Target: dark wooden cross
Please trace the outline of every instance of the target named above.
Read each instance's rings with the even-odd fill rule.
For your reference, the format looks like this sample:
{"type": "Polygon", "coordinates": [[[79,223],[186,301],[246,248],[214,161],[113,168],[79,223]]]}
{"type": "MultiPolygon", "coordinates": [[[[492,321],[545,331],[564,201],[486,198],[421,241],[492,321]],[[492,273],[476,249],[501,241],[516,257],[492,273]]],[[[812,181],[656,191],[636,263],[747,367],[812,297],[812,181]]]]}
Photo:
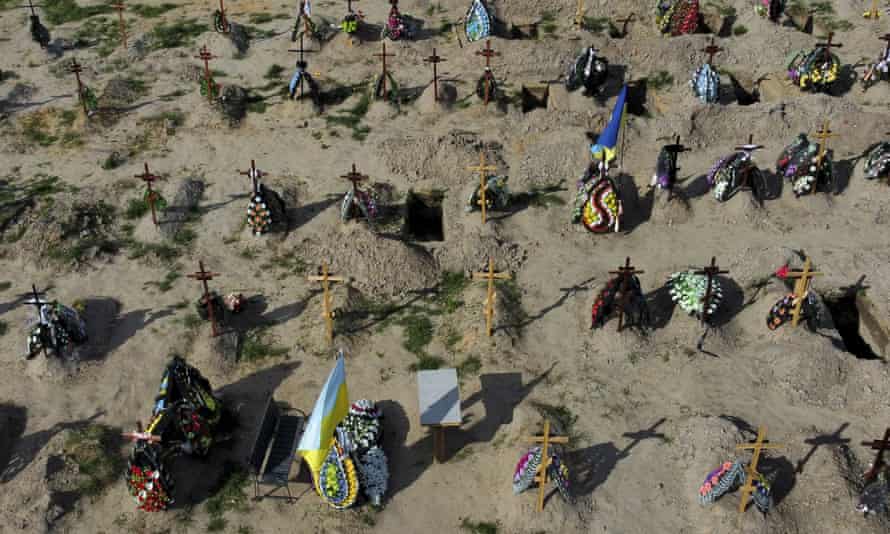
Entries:
{"type": "Polygon", "coordinates": [[[35,7],[43,7],[42,4],[38,4],[34,5],[32,0],[28,0],[28,5],[24,5],[18,6],[16,7],[23,8],[29,8],[31,12],[31,17],[37,16],[36,12],[35,11],[35,7]]]}
{"type": "MultiPolygon", "coordinates": [[[[34,306],[37,312],[38,322],[42,322],[42,318],[40,312],[42,306],[43,306],[49,303],[40,299],[46,293],[40,292],[36,289],[36,285],[32,284],[32,288],[31,299],[26,301],[26,303],[34,306]]],[[[48,356],[47,349],[41,341],[41,345],[43,350],[44,356],[48,356]]]]}
{"type": "Polygon", "coordinates": [[[825,56],[826,59],[830,58],[831,48],[836,47],[838,48],[844,46],[839,43],[833,43],[834,32],[829,32],[827,36],[827,41],[824,43],[817,43],[816,46],[824,48],[825,56]]]}
{"type": "Polygon", "coordinates": [[[266,176],[266,173],[256,168],[255,162],[252,158],[250,169],[246,171],[239,171],[240,175],[248,176],[252,182],[252,190],[253,194],[259,193],[259,181],[262,177],[266,176]]]}
{"type": "Polygon", "coordinates": [[[347,7],[348,13],[353,13],[352,5],[352,2],[358,1],[360,0],[347,0],[347,7]]]}
{"type": "Polygon", "coordinates": [[[76,58],[72,58],[71,62],[68,68],[69,72],[73,73],[75,75],[78,87],[78,95],[84,112],[87,116],[89,113],[86,100],[84,96],[84,91],[82,82],[80,76],[80,74],[83,70],[81,65],[77,62],[76,58]]]}
{"type": "Polygon", "coordinates": [[[226,17],[226,13],[224,5],[224,0],[219,0],[219,8],[222,27],[222,33],[229,33],[229,25],[226,17]]]}
{"type": "MultiPolygon", "coordinates": [[[[315,50],[305,50],[304,48],[303,33],[300,36],[300,45],[299,49],[290,49],[287,51],[292,52],[299,53],[299,58],[296,64],[297,68],[301,68],[305,74],[308,70],[308,64],[304,57],[304,53],[315,53],[315,50]]],[[[304,76],[301,76],[299,81],[300,87],[300,97],[304,97],[304,76]]]]}
{"type": "Polygon", "coordinates": [[[884,452],[890,450],[890,426],[885,431],[885,432],[882,440],[877,440],[869,442],[862,442],[862,446],[867,446],[873,450],[877,451],[875,459],[872,463],[869,470],[863,476],[864,481],[869,481],[876,477],[885,463],[883,458],[884,452]]]}
{"type": "Polygon", "coordinates": [[[438,101],[438,94],[437,83],[438,81],[437,64],[441,62],[445,62],[447,60],[436,54],[436,48],[433,48],[432,54],[423,60],[424,62],[432,64],[433,72],[434,97],[434,101],[438,101]]]}
{"type": "Polygon", "coordinates": [[[353,193],[357,193],[358,189],[358,184],[369,179],[369,176],[357,172],[356,166],[353,162],[352,166],[351,171],[344,175],[342,175],[339,177],[350,181],[352,184],[353,193]]]}
{"type": "Polygon", "coordinates": [[[213,312],[213,303],[207,282],[212,280],[221,274],[206,271],[202,260],[199,260],[199,271],[192,274],[187,275],[187,277],[202,282],[204,291],[203,298],[207,307],[208,315],[211,322],[212,336],[215,337],[219,334],[217,327],[216,319],[213,312]]]}
{"type": "Polygon", "coordinates": [[[217,58],[208,50],[205,44],[199,52],[199,54],[196,58],[203,60],[205,68],[205,81],[207,88],[208,100],[212,103],[215,90],[214,83],[212,79],[211,72],[209,68],[209,60],[217,58]]]}
{"type": "Polygon", "coordinates": [[[713,37],[712,37],[708,46],[701,50],[707,54],[708,54],[708,64],[713,66],[713,57],[718,53],[724,51],[724,49],[716,45],[714,41],[713,37]]]}
{"type": "MultiPolygon", "coordinates": [[[[756,190],[754,186],[750,183],[750,180],[753,168],[752,166],[746,166],[740,176],[739,185],[740,188],[749,188],[752,192],[759,203],[761,200],[760,196],[761,192],[756,190]]],[[[764,148],[764,145],[754,144],[753,139],[753,134],[749,134],[748,143],[735,147],[736,150],[742,151],[750,154],[756,150],[764,148]]]]}
{"type": "Polygon", "coordinates": [[[117,1],[119,2],[109,5],[118,11],[119,19],[119,30],[121,37],[121,41],[124,49],[127,50],[127,38],[126,27],[125,22],[123,16],[123,12],[126,7],[122,1],[117,1]]]}
{"type": "Polygon", "coordinates": [[[672,199],[673,195],[673,188],[678,168],[677,164],[678,154],[692,150],[680,143],[680,136],[676,135],[673,144],[665,145],[664,149],[670,154],[669,165],[668,200],[672,199]]]}
{"type": "Polygon", "coordinates": [[[703,300],[703,312],[701,315],[701,322],[705,324],[710,308],[710,303],[712,295],[713,281],[715,277],[721,274],[728,274],[729,271],[724,270],[720,270],[716,263],[716,258],[712,257],[710,265],[694,273],[697,275],[707,275],[707,280],[706,291],[703,300]]]}
{"type": "Polygon", "coordinates": [[[387,75],[387,70],[386,57],[394,57],[394,54],[388,54],[386,51],[386,43],[384,40],[382,43],[382,53],[378,53],[372,54],[376,57],[380,57],[382,61],[382,93],[385,97],[386,93],[387,75]]]}
{"type": "Polygon", "coordinates": [[[485,49],[474,53],[485,58],[485,71],[484,76],[485,80],[484,85],[484,105],[487,107],[490,95],[490,78],[493,76],[490,69],[490,59],[493,57],[501,55],[490,47],[490,40],[487,38],[485,49]]]}
{"type": "Polygon", "coordinates": [[[634,20],[635,14],[631,12],[628,16],[623,19],[617,19],[615,23],[619,23],[622,25],[621,30],[620,37],[623,37],[627,35],[627,30],[628,24],[634,20]]]}
{"type": "Polygon", "coordinates": [[[619,267],[617,271],[610,271],[609,274],[621,276],[622,280],[620,290],[622,293],[618,308],[618,331],[620,332],[623,327],[624,312],[629,300],[629,290],[632,277],[638,274],[642,274],[646,271],[640,271],[631,265],[631,259],[627,256],[624,266],[619,267]]]}
{"type": "Polygon", "coordinates": [[[135,177],[145,181],[147,190],[146,200],[150,207],[152,216],[152,221],[157,228],[158,224],[156,214],[156,202],[158,198],[157,193],[152,188],[153,182],[160,179],[160,177],[151,173],[149,169],[148,163],[144,163],[144,173],[135,175],[135,177]]]}

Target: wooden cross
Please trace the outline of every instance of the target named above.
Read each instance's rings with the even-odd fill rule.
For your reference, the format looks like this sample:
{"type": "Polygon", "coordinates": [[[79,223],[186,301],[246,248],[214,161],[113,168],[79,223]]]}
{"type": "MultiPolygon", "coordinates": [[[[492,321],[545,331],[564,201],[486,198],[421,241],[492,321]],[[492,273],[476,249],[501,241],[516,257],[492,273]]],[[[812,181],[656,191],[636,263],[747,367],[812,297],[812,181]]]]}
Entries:
{"type": "Polygon", "coordinates": [[[830,51],[832,47],[842,47],[843,45],[839,43],[833,43],[834,32],[829,32],[827,36],[827,41],[824,43],[817,43],[816,46],[824,48],[825,54],[826,59],[830,57],[830,51]]]}
{"type": "Polygon", "coordinates": [[[494,283],[495,279],[502,280],[509,280],[513,278],[507,273],[503,273],[495,272],[493,258],[489,256],[488,268],[488,272],[476,273],[472,273],[473,280],[487,280],[488,283],[486,305],[485,311],[487,335],[491,338],[493,329],[492,327],[494,312],[494,301],[495,297],[494,288],[494,283]]]}
{"type": "Polygon", "coordinates": [[[576,11],[574,19],[574,23],[577,29],[582,29],[583,27],[584,4],[584,0],[577,0],[577,4],[576,11]]]}
{"type": "Polygon", "coordinates": [[[708,54],[708,64],[713,66],[713,57],[718,53],[724,51],[724,49],[720,47],[716,46],[713,37],[712,37],[708,46],[701,50],[702,51],[708,54]]]}
{"type": "MultiPolygon", "coordinates": [[[[747,188],[751,189],[755,197],[759,201],[761,201],[760,192],[753,187],[750,182],[751,175],[753,170],[753,166],[746,166],[740,176],[739,187],[742,188],[747,188]]],[[[753,134],[749,134],[748,140],[747,144],[736,146],[734,149],[745,152],[750,154],[756,150],[764,148],[764,145],[754,144],[753,139],[753,134]]]]}
{"type": "MultiPolygon", "coordinates": [[[[38,292],[35,285],[32,284],[32,288],[31,299],[26,301],[26,303],[35,306],[37,314],[38,322],[42,322],[42,317],[40,313],[41,307],[49,303],[40,299],[45,293],[43,292],[38,292]]],[[[45,357],[48,357],[47,349],[44,343],[41,342],[41,346],[45,357]]]]}
{"type": "Polygon", "coordinates": [[[319,276],[308,276],[306,280],[313,281],[321,281],[323,289],[323,311],[322,315],[325,319],[327,327],[327,335],[329,343],[333,344],[333,312],[331,308],[329,288],[330,282],[345,282],[345,278],[330,276],[327,263],[324,261],[319,269],[319,276]]]}
{"type": "Polygon", "coordinates": [[[674,185],[673,180],[675,179],[678,167],[677,164],[677,155],[683,152],[689,151],[691,150],[680,143],[680,136],[676,134],[674,144],[665,145],[664,149],[671,155],[669,161],[669,172],[668,195],[668,201],[673,197],[673,187],[674,185]]]}
{"type": "Polygon", "coordinates": [[[862,442],[862,446],[867,446],[873,450],[877,451],[875,459],[872,463],[870,469],[863,476],[864,481],[869,481],[879,474],[880,469],[884,466],[884,462],[883,458],[884,452],[890,450],[890,426],[885,431],[885,432],[882,440],[877,440],[870,442],[862,442]]]}
{"type": "Polygon", "coordinates": [[[536,511],[541,512],[543,509],[544,499],[548,477],[548,468],[551,463],[549,448],[549,444],[568,444],[568,438],[564,437],[550,436],[550,423],[548,419],[544,420],[543,436],[539,437],[535,436],[528,439],[533,443],[541,443],[542,451],[542,459],[538,469],[537,474],[534,480],[537,482],[539,487],[536,511]]]}
{"type": "Polygon", "coordinates": [[[219,7],[220,15],[222,26],[222,33],[229,33],[229,25],[227,21],[226,15],[226,11],[224,5],[224,0],[219,0],[219,7]]]}
{"type": "Polygon", "coordinates": [[[472,167],[468,167],[468,170],[479,172],[480,182],[480,187],[479,200],[478,202],[481,207],[482,224],[486,224],[486,200],[487,180],[486,180],[488,171],[495,171],[498,167],[486,165],[484,150],[479,152],[480,162],[478,166],[472,167]]]}
{"type": "Polygon", "coordinates": [[[216,319],[213,312],[213,302],[209,291],[208,282],[221,274],[206,271],[202,260],[199,260],[199,271],[192,274],[187,275],[187,277],[202,282],[204,291],[203,298],[206,304],[209,318],[211,322],[212,332],[212,337],[216,337],[219,333],[217,327],[216,319]]]}
{"type": "Polygon", "coordinates": [[[299,5],[297,18],[302,17],[304,22],[304,33],[311,33],[311,28],[310,23],[309,16],[306,12],[305,8],[306,4],[306,0],[300,0],[299,5]]]}
{"type": "Polygon", "coordinates": [[[876,21],[880,18],[880,12],[878,8],[878,0],[872,0],[871,7],[868,11],[863,14],[863,17],[871,20],[876,21]]]}
{"type": "Polygon", "coordinates": [[[252,159],[250,169],[246,171],[239,171],[240,175],[248,176],[252,181],[252,190],[254,194],[259,193],[259,179],[267,175],[266,173],[256,168],[255,164],[255,160],[252,159]]]}
{"type": "Polygon", "coordinates": [[[716,263],[716,258],[712,257],[710,265],[699,271],[696,271],[694,274],[707,276],[707,281],[706,292],[703,298],[703,312],[701,315],[701,322],[704,324],[709,313],[710,309],[710,303],[712,295],[713,281],[716,276],[722,274],[728,274],[728,271],[724,270],[720,270],[716,263]]]}
{"type": "Polygon", "coordinates": [[[485,58],[485,72],[484,76],[485,80],[484,89],[484,107],[488,105],[490,94],[490,80],[493,75],[492,75],[490,67],[490,59],[496,56],[500,56],[500,52],[495,52],[490,46],[490,39],[486,39],[485,49],[474,53],[485,58]]]}
{"type": "MultiPolygon", "coordinates": [[[[306,72],[308,68],[308,64],[304,57],[304,53],[315,53],[317,50],[305,50],[304,48],[303,33],[300,36],[300,45],[299,49],[290,49],[287,51],[292,52],[299,53],[299,58],[296,64],[296,66],[306,72]]],[[[300,98],[304,97],[304,78],[302,75],[299,80],[300,88],[300,98]]]]}
{"type": "Polygon", "coordinates": [[[776,449],[784,447],[782,444],[764,443],[766,439],[766,427],[762,426],[758,428],[757,438],[755,442],[741,445],[737,445],[736,450],[752,450],[752,458],[746,469],[746,480],[744,485],[741,490],[741,495],[739,507],[739,524],[740,524],[748,503],[749,498],[754,489],[754,482],[757,475],[757,466],[762,450],[767,449],[776,449]]]}
{"type": "Polygon", "coordinates": [[[144,431],[140,421],[136,423],[137,429],[135,432],[123,432],[120,436],[133,442],[140,441],[146,441],[152,443],[161,443],[161,437],[154,435],[149,432],[144,431]]]}
{"type": "Polygon", "coordinates": [[[32,18],[37,16],[35,9],[35,7],[44,7],[40,4],[33,4],[32,0],[28,0],[28,5],[24,5],[18,6],[16,7],[23,8],[30,8],[32,18]]]}
{"type": "Polygon", "coordinates": [[[153,224],[157,227],[158,223],[156,215],[156,202],[158,197],[156,192],[152,188],[153,182],[160,179],[160,177],[151,173],[147,161],[144,165],[144,173],[135,175],[135,177],[141,179],[146,183],[147,191],[146,200],[150,207],[151,211],[153,224]]]}
{"type": "Polygon", "coordinates": [[[126,27],[125,22],[123,16],[123,12],[126,7],[124,3],[119,0],[118,2],[110,5],[110,7],[114,8],[118,11],[119,19],[119,29],[121,36],[121,41],[124,49],[127,50],[127,38],[126,27]]]}
{"type": "Polygon", "coordinates": [[[628,303],[630,282],[633,276],[644,273],[646,271],[639,271],[631,265],[630,257],[626,257],[626,261],[624,265],[619,267],[617,271],[610,271],[608,274],[622,276],[621,291],[622,295],[618,310],[618,332],[622,330],[623,326],[624,310],[628,303]]]}
{"type": "MultiPolygon", "coordinates": [[[[884,50],[883,54],[879,57],[877,62],[871,65],[870,69],[864,74],[863,78],[863,82],[868,82],[874,77],[877,72],[877,67],[879,62],[885,58],[890,57],[890,33],[889,33],[878,38],[887,43],[884,50]]],[[[863,88],[863,92],[867,91],[868,86],[866,84],[863,88]]]]}
{"type": "Polygon", "coordinates": [[[201,49],[198,56],[194,56],[197,58],[203,60],[205,68],[205,81],[207,88],[207,92],[208,100],[212,103],[214,98],[213,97],[215,90],[215,84],[212,79],[211,72],[209,68],[209,60],[217,58],[208,51],[205,44],[201,49]]]}
{"type": "Polygon", "coordinates": [[[629,23],[633,21],[635,14],[631,12],[628,16],[623,19],[617,19],[616,22],[622,24],[621,34],[620,37],[623,37],[627,35],[627,28],[629,23]]]}
{"type": "Polygon", "coordinates": [[[339,177],[350,181],[352,184],[353,193],[357,193],[358,189],[358,184],[369,179],[369,176],[357,172],[356,166],[353,162],[351,171],[348,173],[339,177]]]}
{"type": "Polygon", "coordinates": [[[433,48],[432,55],[431,55],[423,60],[424,62],[432,64],[433,72],[434,97],[434,101],[438,102],[438,90],[437,85],[438,79],[437,68],[437,64],[441,62],[445,62],[446,60],[440,56],[438,56],[436,52],[436,48],[433,48]]]}
{"type": "Polygon", "coordinates": [[[386,49],[386,42],[382,40],[382,53],[378,53],[372,54],[376,57],[380,57],[382,61],[382,93],[385,98],[386,92],[387,76],[387,72],[386,57],[394,57],[394,54],[387,54],[386,49]]]}
{"type": "Polygon", "coordinates": [[[347,7],[348,13],[353,13],[352,6],[351,7],[352,2],[356,1],[360,1],[358,0],[347,0],[347,7]]]}
{"type": "Polygon", "coordinates": [[[788,278],[797,278],[794,289],[794,307],[792,311],[792,325],[796,327],[799,323],[802,304],[808,290],[812,278],[816,276],[821,276],[822,272],[815,272],[810,270],[811,266],[811,261],[809,257],[805,257],[804,267],[802,271],[791,271],[784,275],[788,278]]]}
{"type": "Polygon", "coordinates": [[[831,138],[839,136],[833,133],[829,128],[829,121],[825,120],[823,123],[822,129],[814,135],[820,142],[817,158],[820,164],[826,153],[827,149],[827,141],[831,138]]]}
{"type": "Polygon", "coordinates": [[[87,103],[84,94],[83,85],[80,76],[80,74],[83,70],[81,65],[77,62],[76,58],[72,58],[71,62],[68,68],[69,71],[75,75],[78,87],[78,94],[83,110],[86,115],[89,115],[87,103]]]}

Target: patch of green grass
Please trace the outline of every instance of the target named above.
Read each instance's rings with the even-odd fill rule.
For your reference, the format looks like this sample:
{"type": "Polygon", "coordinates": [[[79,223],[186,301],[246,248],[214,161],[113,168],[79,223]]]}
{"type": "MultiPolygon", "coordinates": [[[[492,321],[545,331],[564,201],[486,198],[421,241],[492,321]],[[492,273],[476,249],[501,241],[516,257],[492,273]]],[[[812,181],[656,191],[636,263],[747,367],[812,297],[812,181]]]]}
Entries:
{"type": "Polygon", "coordinates": [[[467,518],[462,518],[460,525],[461,529],[472,534],[497,534],[500,527],[500,522],[473,521],[467,518]]]}
{"type": "Polygon", "coordinates": [[[609,17],[598,17],[584,16],[582,20],[582,28],[592,33],[600,33],[609,28],[611,24],[609,17]]]}
{"type": "Polygon", "coordinates": [[[132,239],[127,239],[122,243],[129,251],[128,259],[140,259],[148,256],[152,256],[164,262],[172,262],[181,256],[182,251],[179,247],[164,243],[147,243],[136,241],[132,239]]]}
{"type": "Polygon", "coordinates": [[[22,133],[26,140],[32,143],[37,144],[43,147],[48,147],[58,141],[58,137],[51,134],[48,130],[49,126],[44,116],[39,114],[32,114],[26,116],[21,119],[22,133]]]}
{"type": "Polygon", "coordinates": [[[715,1],[711,1],[705,2],[705,7],[713,7],[722,18],[735,17],[737,14],[737,10],[733,6],[729,6],[725,4],[723,0],[717,0],[715,1]]]}
{"type": "Polygon", "coordinates": [[[106,57],[112,53],[120,44],[120,28],[118,20],[108,17],[102,17],[90,18],[82,25],[78,29],[74,35],[75,39],[84,46],[89,45],[96,45],[96,52],[101,57],[106,57]]]}
{"type": "Polygon", "coordinates": [[[269,357],[281,357],[286,356],[289,352],[287,348],[276,344],[274,337],[266,330],[261,328],[252,330],[245,336],[242,347],[241,355],[241,359],[247,361],[255,361],[269,357]]]}
{"type": "Polygon", "coordinates": [[[358,102],[351,108],[333,115],[326,115],[325,119],[328,125],[342,126],[351,129],[353,138],[360,141],[364,140],[371,128],[361,124],[370,107],[370,96],[366,90],[361,96],[358,102]]]}
{"type": "Polygon", "coordinates": [[[4,321],[0,320],[0,337],[5,336],[8,330],[8,324],[4,321]]]}
{"type": "Polygon", "coordinates": [[[457,366],[457,370],[458,376],[462,378],[477,374],[482,369],[482,361],[476,356],[469,356],[457,366]]]}
{"type": "Polygon", "coordinates": [[[183,317],[181,321],[184,328],[191,331],[195,330],[199,328],[203,322],[199,315],[195,313],[191,313],[183,317]]]}
{"type": "Polygon", "coordinates": [[[148,204],[142,197],[129,200],[124,211],[124,218],[130,220],[139,219],[146,215],[149,212],[150,208],[148,204]]]}
{"type": "Polygon", "coordinates": [[[45,0],[43,3],[43,12],[47,20],[50,24],[57,25],[82,20],[91,17],[112,12],[112,7],[108,4],[98,4],[87,6],[81,6],[74,0],[45,0]]]}
{"type": "Polygon", "coordinates": [[[399,320],[398,324],[403,327],[403,337],[402,346],[407,350],[417,355],[421,355],[428,344],[432,341],[434,328],[432,322],[427,316],[420,314],[415,314],[404,317],[399,320]]]}
{"type": "Polygon", "coordinates": [[[164,278],[160,281],[152,281],[146,282],[145,286],[153,286],[157,288],[160,292],[166,292],[171,290],[173,285],[177,279],[181,277],[180,272],[173,270],[166,272],[164,278]]]}
{"type": "Polygon", "coordinates": [[[278,278],[280,280],[291,275],[302,276],[307,272],[308,264],[292,250],[280,255],[273,256],[268,262],[261,265],[260,268],[265,270],[275,268],[282,271],[278,278]]]}
{"type": "Polygon", "coordinates": [[[61,126],[66,127],[71,127],[76,120],[78,116],[78,111],[69,109],[61,110],[59,117],[59,122],[61,126]]]}
{"type": "MultiPolygon", "coordinates": [[[[247,472],[239,466],[231,462],[227,462],[224,466],[224,473],[219,482],[205,502],[205,508],[211,519],[210,523],[218,525],[219,530],[224,530],[227,523],[223,516],[229,511],[242,513],[248,510],[248,497],[244,490],[250,481],[247,472]]],[[[210,531],[210,524],[207,530],[210,531]]]]}
{"type": "Polygon", "coordinates": [[[578,437],[575,433],[575,425],[579,417],[566,406],[557,406],[541,402],[532,401],[532,406],[540,413],[542,417],[549,419],[551,423],[556,426],[556,431],[560,432],[569,437],[570,445],[578,437]]]}
{"type": "Polygon", "coordinates": [[[469,282],[463,273],[446,271],[442,275],[442,279],[439,286],[438,294],[436,298],[439,305],[441,305],[445,313],[449,314],[453,312],[465,304],[461,299],[462,294],[469,282]]]}
{"type": "Polygon", "coordinates": [[[674,78],[668,71],[658,71],[646,77],[645,81],[647,86],[657,90],[660,89],[671,86],[674,82],[674,78]]]}
{"type": "Polygon", "coordinates": [[[266,39],[270,38],[275,36],[275,31],[271,30],[268,30],[249,25],[245,25],[244,28],[248,35],[251,40],[266,39]]]}
{"type": "Polygon", "coordinates": [[[156,18],[165,13],[178,7],[179,6],[176,4],[166,2],[159,5],[152,6],[144,4],[136,4],[128,5],[128,9],[138,15],[144,18],[156,18]]]}
{"type": "Polygon", "coordinates": [[[0,282],[0,291],[6,291],[8,290],[12,287],[12,283],[8,281],[2,281],[4,282],[0,282]]]}
{"type": "Polygon", "coordinates": [[[441,358],[425,354],[418,355],[418,361],[409,365],[409,370],[413,372],[420,370],[433,370],[438,369],[446,362],[441,358]]]}
{"type": "Polygon", "coordinates": [[[261,114],[266,112],[268,106],[267,105],[264,98],[259,98],[249,99],[246,108],[248,112],[261,114]]]}
{"type": "Polygon", "coordinates": [[[290,19],[290,15],[282,13],[278,14],[274,14],[263,12],[258,13],[252,13],[247,21],[251,24],[259,25],[268,23],[274,20],[290,19]]]}
{"type": "Polygon", "coordinates": [[[274,64],[269,67],[263,77],[268,80],[279,80],[282,76],[285,69],[282,65],[274,64]]]}
{"type": "Polygon", "coordinates": [[[190,246],[197,237],[195,231],[190,228],[185,227],[181,229],[173,236],[172,241],[177,245],[184,247],[190,246]]]}
{"type": "Polygon", "coordinates": [[[253,531],[251,526],[246,525],[240,525],[237,531],[237,534],[252,534],[253,531]]]}
{"type": "Polygon", "coordinates": [[[749,30],[746,26],[742,25],[735,25],[732,30],[733,35],[737,36],[741,36],[747,34],[749,30]]]}
{"type": "Polygon", "coordinates": [[[78,491],[89,496],[96,496],[100,494],[109,486],[117,481],[126,463],[120,453],[121,439],[120,434],[122,430],[99,424],[92,424],[83,428],[71,431],[64,443],[64,455],[67,460],[73,462],[77,467],[78,474],[77,478],[78,491]]]}
{"type": "Polygon", "coordinates": [[[151,49],[155,50],[184,47],[192,45],[196,37],[208,31],[209,25],[197,22],[197,19],[187,19],[168,24],[164,22],[157,26],[150,32],[149,36],[151,44],[151,49]]]}
{"type": "Polygon", "coordinates": [[[223,532],[228,524],[227,520],[221,516],[212,516],[206,527],[206,532],[223,532]]]}

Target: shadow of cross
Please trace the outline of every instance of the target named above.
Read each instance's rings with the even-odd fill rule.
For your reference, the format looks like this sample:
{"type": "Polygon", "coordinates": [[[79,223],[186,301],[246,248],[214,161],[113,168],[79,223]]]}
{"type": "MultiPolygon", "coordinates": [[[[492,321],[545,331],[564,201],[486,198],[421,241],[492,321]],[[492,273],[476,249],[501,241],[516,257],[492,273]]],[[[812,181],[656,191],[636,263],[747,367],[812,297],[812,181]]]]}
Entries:
{"type": "Polygon", "coordinates": [[[623,458],[628,456],[630,451],[642,441],[650,439],[657,439],[663,441],[667,439],[667,435],[654,431],[660,426],[667,421],[664,417],[657,421],[647,429],[642,430],[635,432],[631,432],[622,434],[622,437],[630,438],[633,440],[618,453],[618,459],[623,458]]]}
{"type": "Polygon", "coordinates": [[[820,435],[804,440],[806,444],[811,445],[811,449],[807,453],[802,459],[798,461],[795,471],[797,473],[802,473],[804,467],[814,454],[818,446],[844,445],[852,441],[848,438],[842,438],[841,435],[850,424],[845,422],[833,433],[820,435]]]}

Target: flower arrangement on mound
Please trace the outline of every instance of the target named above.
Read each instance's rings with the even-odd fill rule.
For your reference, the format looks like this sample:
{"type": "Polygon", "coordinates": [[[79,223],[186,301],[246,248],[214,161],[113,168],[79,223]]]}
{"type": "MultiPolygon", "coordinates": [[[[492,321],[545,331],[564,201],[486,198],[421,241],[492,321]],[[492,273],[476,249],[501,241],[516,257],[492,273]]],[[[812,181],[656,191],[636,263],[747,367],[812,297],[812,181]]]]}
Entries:
{"type": "Polygon", "coordinates": [[[823,156],[819,158],[819,144],[810,141],[805,133],[800,133],[796,139],[781,152],[776,164],[777,173],[789,181],[796,197],[813,192],[820,187],[830,187],[833,183],[833,173],[832,154],[830,150],[826,150],[823,156]]]}
{"type": "Polygon", "coordinates": [[[803,90],[828,91],[838,79],[840,68],[840,59],[834,54],[829,52],[825,47],[819,46],[809,52],[803,51],[797,52],[788,63],[788,75],[792,82],[803,90]]]}
{"type": "Polygon", "coordinates": [[[890,177],[890,142],[881,142],[869,151],[866,157],[864,170],[866,179],[875,179],[881,177],[890,177]]]}
{"type": "Polygon", "coordinates": [[[133,496],[137,504],[138,509],[148,512],[153,512],[166,510],[172,500],[161,478],[161,472],[157,470],[147,469],[143,469],[136,465],[130,465],[129,476],[127,483],[130,495],[133,496]]]}
{"type": "Polygon", "coordinates": [[[656,13],[655,18],[656,24],[661,33],[674,36],[693,33],[697,30],[700,14],[698,0],[657,0],[655,11],[656,13]]]}
{"type": "Polygon", "coordinates": [[[335,441],[322,465],[318,474],[315,478],[316,490],[325,502],[337,509],[344,509],[354,505],[358,495],[359,484],[354,463],[350,457],[345,453],[340,445],[335,441]]]}
{"type": "MultiPolygon", "coordinates": [[[[537,446],[530,449],[520,457],[515,469],[513,479],[513,494],[519,494],[530,488],[534,482],[542,463],[543,453],[541,447],[537,446]]],[[[574,498],[570,490],[568,468],[559,456],[555,452],[550,451],[550,462],[547,468],[549,477],[555,484],[564,500],[570,504],[574,503],[574,498]]]]}
{"type": "Polygon", "coordinates": [[[704,299],[707,289],[708,279],[706,275],[696,274],[692,269],[671,274],[669,282],[671,299],[687,313],[700,318],[704,314],[710,317],[717,309],[722,299],[722,288],[718,278],[712,278],[710,300],[708,309],[704,310],[704,299]]]}
{"type": "Polygon", "coordinates": [[[720,93],[720,76],[709,64],[705,63],[695,71],[689,83],[698,99],[702,102],[707,103],[715,103],[719,101],[720,93]]]}
{"type": "MultiPolygon", "coordinates": [[[[708,474],[699,490],[699,502],[704,505],[711,504],[728,492],[734,491],[745,484],[747,474],[744,465],[741,461],[737,460],[733,462],[725,462],[719,467],[708,474]]],[[[752,494],[753,501],[761,512],[767,513],[772,506],[771,489],[769,481],[761,474],[757,472],[754,484],[755,490],[752,494]]]]}

